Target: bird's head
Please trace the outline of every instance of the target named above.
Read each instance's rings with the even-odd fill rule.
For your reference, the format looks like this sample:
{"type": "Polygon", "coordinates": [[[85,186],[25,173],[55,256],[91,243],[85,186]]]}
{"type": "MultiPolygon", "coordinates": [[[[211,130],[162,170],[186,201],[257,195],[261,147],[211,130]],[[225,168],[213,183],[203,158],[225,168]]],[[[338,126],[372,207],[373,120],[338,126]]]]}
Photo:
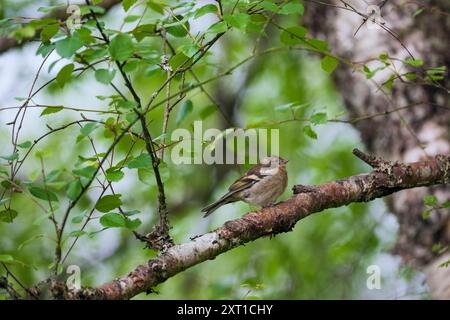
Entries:
{"type": "Polygon", "coordinates": [[[269,156],[262,159],[261,158],[260,164],[264,167],[269,167],[273,168],[278,167],[285,167],[288,162],[288,160],[282,158],[277,156],[269,156]]]}

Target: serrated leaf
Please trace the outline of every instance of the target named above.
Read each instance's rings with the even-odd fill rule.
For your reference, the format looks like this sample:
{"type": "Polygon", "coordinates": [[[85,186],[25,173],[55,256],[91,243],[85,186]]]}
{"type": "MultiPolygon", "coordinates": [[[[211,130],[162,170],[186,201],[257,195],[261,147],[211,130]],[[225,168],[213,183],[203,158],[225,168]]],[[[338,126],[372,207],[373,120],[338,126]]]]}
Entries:
{"type": "Polygon", "coordinates": [[[113,80],[116,73],[116,70],[101,69],[97,69],[95,72],[95,77],[97,81],[107,85],[109,85],[112,81],[113,80]]]}
{"type": "Polygon", "coordinates": [[[138,168],[138,180],[147,185],[154,185],[154,175],[153,169],[147,167],[145,168],[138,168]]]}
{"type": "Polygon", "coordinates": [[[147,154],[145,153],[138,156],[130,161],[127,166],[129,169],[144,168],[150,168],[152,165],[150,156],[147,154]]]}
{"type": "Polygon", "coordinates": [[[121,180],[124,176],[124,172],[121,171],[117,169],[113,168],[114,169],[107,169],[106,172],[106,179],[111,182],[117,182],[121,180]]]}
{"type": "Polygon", "coordinates": [[[132,56],[134,49],[134,45],[132,39],[130,35],[125,33],[121,33],[114,37],[111,41],[109,45],[109,49],[111,56],[111,58],[120,62],[124,61],[132,56]]]}
{"type": "Polygon", "coordinates": [[[98,169],[94,166],[88,166],[80,169],[76,169],[72,170],[73,174],[75,174],[75,175],[89,179],[91,179],[96,171],[98,169]]]}
{"type": "Polygon", "coordinates": [[[126,222],[125,217],[117,213],[107,213],[100,218],[100,223],[105,227],[124,227],[126,226],[126,222]]]}
{"type": "Polygon", "coordinates": [[[96,203],[95,208],[99,211],[105,213],[117,208],[121,206],[122,202],[120,198],[121,197],[120,193],[115,195],[108,195],[104,196],[96,203]]]}
{"type": "Polygon", "coordinates": [[[52,24],[43,28],[40,34],[41,41],[45,43],[50,41],[50,39],[58,33],[59,29],[59,24],[52,24]]]}
{"type": "Polygon", "coordinates": [[[70,36],[57,42],[56,43],[55,47],[58,54],[63,58],[69,58],[73,56],[79,48],[80,49],[83,45],[83,44],[82,40],[78,37],[72,36],[70,36]]]}

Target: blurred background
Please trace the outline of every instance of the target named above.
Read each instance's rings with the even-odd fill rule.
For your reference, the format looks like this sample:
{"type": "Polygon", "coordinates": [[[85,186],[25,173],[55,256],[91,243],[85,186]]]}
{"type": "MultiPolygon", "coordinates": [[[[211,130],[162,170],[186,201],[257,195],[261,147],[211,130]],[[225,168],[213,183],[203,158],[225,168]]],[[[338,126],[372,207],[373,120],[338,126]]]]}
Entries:
{"type": "MultiPolygon", "coordinates": [[[[423,274],[401,266],[399,258],[388,253],[397,240],[398,223],[381,199],[365,204],[354,204],[313,215],[301,221],[291,232],[271,238],[263,238],[230,251],[179,274],[155,288],[157,294],[140,294],[136,299],[391,299],[428,298],[423,274]],[[381,289],[370,290],[367,286],[367,268],[372,265],[379,266],[381,273],[381,289]]],[[[327,114],[328,119],[346,119],[347,112],[329,74],[321,70],[320,57],[300,51],[281,50],[276,52],[254,57],[227,76],[203,86],[208,94],[199,89],[191,90],[185,97],[193,102],[193,110],[176,125],[177,106],[169,123],[169,133],[178,126],[191,130],[194,120],[203,120],[203,128],[274,128],[280,131],[280,155],[288,160],[289,185],[281,200],[288,199],[294,184],[316,184],[369,171],[351,152],[354,147],[365,149],[359,134],[350,124],[330,121],[312,126],[317,138],[305,134],[303,121],[291,121],[290,109],[279,107],[292,102],[306,105],[295,112],[300,120],[319,112],[327,114]],[[220,106],[228,116],[226,120],[215,106],[220,106]]],[[[178,244],[221,226],[225,221],[239,217],[252,208],[242,203],[224,206],[205,220],[199,210],[221,196],[232,182],[242,174],[249,166],[214,165],[175,165],[170,162],[170,148],[165,154],[164,180],[172,227],[171,234],[178,244]]],[[[97,218],[87,225],[86,234],[80,237],[63,266],[76,265],[81,267],[82,286],[96,286],[126,273],[156,254],[134,238],[130,230],[115,228],[103,230],[97,218]]],[[[0,222],[0,254],[7,254],[22,262],[8,266],[28,287],[49,276],[54,252],[54,226],[42,214],[35,202],[25,195],[17,195],[12,205],[20,213],[13,223],[0,222]]],[[[80,113],[93,119],[106,120],[109,116],[89,111],[106,109],[106,102],[98,97],[114,94],[111,88],[96,81],[92,72],[86,72],[62,88],[51,84],[33,99],[34,104],[63,106],[86,111],[68,110],[41,117],[42,108],[28,108],[18,142],[35,140],[50,130],[81,118],[80,113]]],[[[11,154],[11,125],[22,99],[27,96],[43,58],[37,55],[38,43],[28,43],[22,47],[9,50],[0,55],[0,155],[11,154]]],[[[17,179],[32,182],[41,180],[42,160],[46,171],[69,172],[83,161],[78,156],[93,157],[94,151],[88,138],[77,142],[80,126],[74,125],[40,140],[21,169],[17,179]]],[[[157,188],[152,178],[139,177],[136,170],[124,168],[125,177],[114,185],[116,192],[122,194],[123,208],[129,211],[138,209],[142,225],[137,229],[144,234],[157,222],[157,188]]],[[[221,38],[205,61],[193,69],[197,77],[204,80],[228,69],[253,54],[254,41],[248,41],[250,35],[237,31],[231,31],[221,38]]],[[[165,73],[153,66],[140,66],[132,72],[132,80],[139,94],[147,99],[165,79],[165,73]]],[[[56,5],[58,1],[1,1],[0,18],[16,16],[35,17],[42,14],[37,8],[56,5]]],[[[36,88],[53,78],[66,62],[53,52],[44,64],[36,84],[36,88]]],[[[129,31],[133,23],[122,23],[126,14],[121,5],[113,7],[103,18],[108,28],[129,31]]],[[[99,190],[92,188],[72,213],[71,218],[81,216],[95,204],[99,190]]],[[[98,153],[105,151],[112,139],[102,128],[91,134],[98,153]]],[[[155,138],[161,133],[163,107],[149,113],[151,132],[155,138]]],[[[207,14],[198,19],[190,19],[191,30],[203,30],[216,21],[215,15],[207,14]]],[[[67,250],[74,237],[69,234],[80,229],[80,221],[72,218],[67,227],[63,249],[67,250]]],[[[154,52],[155,62],[162,54],[160,39],[145,39],[146,50],[154,52]]],[[[132,141],[128,138],[118,145],[117,160],[125,156],[132,141]]],[[[260,48],[275,47],[278,37],[261,38],[260,48]]],[[[68,200],[62,200],[55,210],[59,220],[68,200]]],[[[55,180],[54,188],[63,196],[65,183],[55,180]]],[[[151,21],[158,15],[149,9],[144,15],[144,21],[151,21]]],[[[133,151],[136,156],[145,147],[138,140],[133,151]]],[[[287,17],[281,22],[294,24],[298,17],[287,17]]],[[[126,90],[116,74],[116,84],[121,89],[126,90]]],[[[141,15],[143,8],[138,6],[132,14],[141,15]]],[[[7,161],[1,159],[0,166],[7,168],[7,161]]],[[[173,40],[180,46],[185,39],[177,39],[173,40]]],[[[209,1],[198,1],[200,7],[209,1]]]]}

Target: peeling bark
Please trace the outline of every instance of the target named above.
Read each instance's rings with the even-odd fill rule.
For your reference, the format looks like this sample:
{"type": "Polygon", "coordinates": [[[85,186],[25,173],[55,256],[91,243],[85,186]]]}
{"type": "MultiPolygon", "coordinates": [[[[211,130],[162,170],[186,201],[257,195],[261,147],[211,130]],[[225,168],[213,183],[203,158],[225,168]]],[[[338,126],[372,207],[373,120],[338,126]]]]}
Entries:
{"type": "Polygon", "coordinates": [[[172,247],[157,257],[138,267],[127,275],[96,288],[86,288],[79,290],[59,290],[58,297],[66,299],[129,299],[142,292],[151,292],[151,288],[177,274],[195,265],[215,257],[238,246],[265,236],[271,236],[290,231],[298,221],[314,213],[320,212],[326,209],[347,205],[354,202],[366,202],[404,189],[448,183],[450,179],[450,156],[437,156],[431,160],[408,164],[392,163],[384,161],[371,162],[374,158],[365,157],[359,152],[354,152],[357,156],[375,167],[374,171],[368,174],[361,174],[311,187],[303,186],[294,186],[295,195],[288,200],[258,211],[248,213],[239,219],[228,221],[221,227],[209,233],[203,235],[189,242],[172,247]]]}
{"type": "MultiPolygon", "coordinates": [[[[357,122],[355,126],[360,133],[363,141],[370,152],[380,155],[387,159],[396,159],[407,162],[418,161],[437,154],[450,154],[450,96],[446,90],[427,85],[395,82],[391,93],[386,96],[374,83],[382,83],[388,79],[391,74],[379,71],[373,79],[367,80],[363,74],[355,72],[349,67],[340,65],[334,74],[334,80],[349,113],[349,118],[356,118],[385,111],[399,107],[410,106],[398,112],[357,122]]],[[[305,23],[314,35],[328,41],[330,49],[334,54],[352,61],[366,61],[384,52],[393,57],[404,59],[410,56],[404,46],[416,57],[425,61],[425,65],[420,68],[409,68],[417,72],[431,67],[450,66],[450,43],[447,38],[450,33],[450,2],[446,0],[414,1],[389,0],[381,11],[381,15],[387,26],[391,27],[399,36],[400,42],[387,32],[377,27],[370,29],[365,26],[361,27],[356,35],[353,35],[363,21],[361,16],[348,11],[307,1],[305,23]],[[423,5],[425,10],[417,16],[413,14],[421,7],[417,5],[423,5]]],[[[449,200],[450,188],[441,186],[434,188],[423,188],[411,190],[390,197],[387,202],[390,209],[397,216],[400,228],[398,241],[392,252],[401,256],[405,263],[429,274],[435,271],[442,275],[439,281],[433,280],[434,286],[430,286],[433,297],[438,298],[450,299],[449,290],[439,289],[433,290],[439,282],[442,287],[450,287],[450,268],[438,269],[432,267],[438,257],[431,247],[437,243],[448,244],[450,240],[450,210],[446,209],[434,210],[431,216],[425,221],[422,217],[424,196],[433,194],[442,202],[449,200]]],[[[346,1],[365,14],[367,6],[364,1],[350,0],[346,1]]],[[[449,76],[440,83],[445,89],[449,87],[449,76]]],[[[393,61],[396,67],[406,70],[402,63],[393,61]]],[[[327,3],[342,5],[340,1],[335,0],[327,3]]],[[[379,2],[370,2],[379,6],[379,2]]]]}

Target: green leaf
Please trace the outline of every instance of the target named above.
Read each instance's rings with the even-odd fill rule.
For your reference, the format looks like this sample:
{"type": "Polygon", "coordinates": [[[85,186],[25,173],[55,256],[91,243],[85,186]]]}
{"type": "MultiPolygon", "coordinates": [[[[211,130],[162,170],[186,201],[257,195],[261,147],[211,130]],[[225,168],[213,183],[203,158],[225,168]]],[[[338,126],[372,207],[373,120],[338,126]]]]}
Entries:
{"type": "Polygon", "coordinates": [[[139,65],[140,61],[138,60],[130,60],[124,65],[123,70],[124,72],[129,73],[135,70],[139,65]]]}
{"type": "Polygon", "coordinates": [[[43,28],[40,34],[41,41],[45,43],[50,41],[51,38],[56,35],[59,30],[59,24],[52,24],[43,28]]]}
{"type": "Polygon", "coordinates": [[[95,166],[89,166],[79,169],[75,169],[71,172],[77,176],[80,176],[85,178],[90,179],[92,178],[97,169],[95,166]]]}
{"type": "Polygon", "coordinates": [[[185,118],[193,109],[193,104],[191,100],[186,100],[183,104],[181,108],[177,115],[176,121],[176,125],[179,125],[185,118]]]}
{"type": "Polygon", "coordinates": [[[59,200],[58,199],[55,193],[47,189],[47,190],[41,187],[37,186],[32,186],[28,188],[31,194],[37,198],[47,201],[52,201],[56,202],[59,200]]]}
{"type": "Polygon", "coordinates": [[[111,41],[109,45],[109,49],[112,59],[116,60],[120,62],[124,61],[132,56],[134,49],[134,45],[132,39],[130,35],[125,33],[121,33],[114,37],[111,41]]]}
{"type": "Polygon", "coordinates": [[[122,215],[117,213],[107,213],[100,218],[100,222],[103,226],[108,228],[113,227],[118,227],[127,228],[131,230],[135,229],[141,225],[141,220],[139,219],[130,220],[122,215]]]}
{"type": "Polygon", "coordinates": [[[58,73],[56,77],[56,81],[61,88],[71,79],[73,70],[74,70],[74,64],[71,63],[63,67],[58,73]]]}
{"type": "Polygon", "coordinates": [[[139,219],[134,219],[132,220],[127,218],[126,221],[126,228],[132,230],[134,230],[138,228],[142,223],[143,222],[139,219]]]}
{"type": "Polygon", "coordinates": [[[447,201],[442,204],[441,205],[442,208],[450,208],[450,201],[447,201]]]}
{"type": "Polygon", "coordinates": [[[120,169],[114,168],[110,168],[106,170],[106,179],[111,182],[117,182],[121,180],[124,176],[124,172],[120,171],[120,169]]]}
{"type": "Polygon", "coordinates": [[[323,51],[327,51],[328,49],[328,44],[326,41],[318,39],[308,39],[307,38],[306,43],[308,46],[317,50],[323,51]]]}
{"type": "Polygon", "coordinates": [[[116,70],[101,69],[97,69],[95,72],[95,76],[96,80],[104,84],[109,85],[112,81],[113,80],[116,73],[116,70]]]}
{"type": "Polygon", "coordinates": [[[244,31],[247,25],[250,21],[250,17],[248,14],[242,13],[235,13],[231,15],[229,14],[224,14],[223,16],[223,20],[231,26],[244,31]]]}
{"type": "Polygon", "coordinates": [[[334,57],[329,56],[325,56],[322,60],[321,62],[321,66],[324,71],[328,73],[332,73],[336,68],[338,64],[338,60],[334,57]]]}
{"type": "Polygon", "coordinates": [[[89,136],[96,128],[96,125],[98,125],[94,122],[89,122],[80,129],[80,131],[81,135],[85,136],[89,136]]]}
{"type": "Polygon", "coordinates": [[[18,144],[19,149],[20,148],[27,149],[31,147],[32,146],[32,142],[30,141],[25,141],[25,142],[18,144]]]}
{"type": "MultiPolygon", "coordinates": [[[[173,26],[167,27],[166,29],[168,33],[176,37],[185,37],[188,33],[188,31],[190,27],[189,23],[186,21],[182,23],[181,22],[173,26]]],[[[183,17],[179,15],[177,17],[179,21],[183,20],[183,17]]]]}
{"type": "Polygon", "coordinates": [[[298,14],[303,15],[304,11],[304,8],[302,4],[294,2],[290,2],[283,6],[279,12],[281,14],[298,14]]]}
{"type": "Polygon", "coordinates": [[[152,165],[150,156],[146,153],[143,153],[129,162],[127,166],[129,169],[144,168],[150,168],[152,165]]]}
{"type": "Polygon", "coordinates": [[[80,237],[86,234],[87,233],[83,230],[74,230],[76,231],[72,231],[69,235],[71,237],[80,237]]]}
{"type": "Polygon", "coordinates": [[[259,6],[266,10],[274,12],[277,12],[279,9],[279,7],[274,3],[271,1],[265,0],[260,3],[259,2],[259,6]]]}
{"type": "Polygon", "coordinates": [[[86,215],[82,214],[77,216],[76,216],[71,219],[71,222],[75,224],[78,224],[82,222],[85,216],[86,215]]]}
{"type": "Polygon", "coordinates": [[[129,110],[137,106],[136,102],[135,101],[125,100],[120,100],[116,101],[116,107],[118,108],[125,109],[129,110]]]}
{"type": "Polygon", "coordinates": [[[138,26],[131,32],[138,42],[139,42],[146,37],[156,36],[156,25],[154,24],[143,24],[138,26]]]}
{"type": "Polygon", "coordinates": [[[10,155],[4,156],[0,156],[0,158],[1,158],[8,161],[13,161],[18,159],[19,158],[19,154],[16,152],[15,152],[10,155]]]}
{"type": "Polygon", "coordinates": [[[328,120],[327,119],[327,114],[322,112],[320,113],[315,113],[315,114],[311,116],[310,121],[313,124],[317,125],[322,124],[326,124],[328,120]]]}
{"type": "Polygon", "coordinates": [[[305,37],[307,33],[307,29],[303,27],[299,26],[295,26],[287,28],[281,32],[280,37],[280,41],[284,44],[289,45],[293,45],[301,43],[303,43],[307,40],[304,40],[305,37]]]}
{"type": "Polygon", "coordinates": [[[222,21],[220,21],[210,26],[207,31],[209,33],[223,33],[227,31],[227,26],[226,22],[222,21]]]}
{"type": "Polygon", "coordinates": [[[150,186],[154,185],[154,180],[153,171],[151,168],[145,167],[147,168],[138,168],[138,179],[143,183],[150,186]]]}
{"type": "Polygon", "coordinates": [[[138,0],[123,0],[122,5],[126,13],[137,1],[138,0]]]}
{"type": "Polygon", "coordinates": [[[424,220],[428,219],[431,214],[432,210],[433,209],[429,209],[427,210],[422,213],[422,217],[424,220]]]}
{"type": "Polygon", "coordinates": [[[196,10],[194,17],[196,19],[206,14],[211,13],[218,13],[217,6],[213,4],[208,4],[196,10]]]}
{"type": "Polygon", "coordinates": [[[418,67],[423,66],[424,62],[422,59],[419,59],[407,58],[404,62],[409,65],[416,67],[418,67]]]}
{"type": "Polygon", "coordinates": [[[140,19],[142,17],[139,15],[130,15],[124,18],[124,20],[125,23],[131,23],[136,21],[140,19]]]}
{"type": "Polygon", "coordinates": [[[15,218],[17,217],[18,213],[16,210],[11,209],[8,209],[0,211],[0,222],[12,223],[15,218]]]}
{"type": "Polygon", "coordinates": [[[429,195],[425,196],[423,200],[424,200],[424,204],[428,206],[435,206],[437,203],[437,198],[433,195],[429,195]]]}
{"type": "Polygon", "coordinates": [[[110,213],[103,215],[100,219],[100,223],[105,227],[125,227],[126,225],[126,218],[121,215],[117,213],[110,213]]]}
{"type": "Polygon", "coordinates": [[[108,195],[104,196],[96,203],[95,208],[99,211],[105,213],[117,208],[121,206],[122,202],[120,198],[121,197],[120,193],[115,195],[108,195]]]}
{"type": "Polygon", "coordinates": [[[71,200],[75,200],[79,195],[80,194],[82,189],[82,185],[79,179],[76,179],[68,184],[67,186],[66,193],[67,197],[71,200]]]}
{"type": "Polygon", "coordinates": [[[55,47],[58,54],[63,58],[69,58],[73,56],[77,50],[81,48],[83,44],[82,40],[78,37],[72,36],[70,36],[57,42],[56,43],[56,47],[55,47]]]}
{"type": "Polygon", "coordinates": [[[47,115],[59,112],[65,108],[62,106],[49,106],[44,109],[40,115],[41,116],[47,115]]]}
{"type": "Polygon", "coordinates": [[[10,255],[6,255],[2,254],[1,256],[0,254],[0,262],[7,263],[14,261],[14,258],[10,255]]]}
{"type": "Polygon", "coordinates": [[[317,139],[317,134],[312,128],[310,125],[307,125],[303,127],[303,132],[309,137],[313,139],[317,139]]]}

